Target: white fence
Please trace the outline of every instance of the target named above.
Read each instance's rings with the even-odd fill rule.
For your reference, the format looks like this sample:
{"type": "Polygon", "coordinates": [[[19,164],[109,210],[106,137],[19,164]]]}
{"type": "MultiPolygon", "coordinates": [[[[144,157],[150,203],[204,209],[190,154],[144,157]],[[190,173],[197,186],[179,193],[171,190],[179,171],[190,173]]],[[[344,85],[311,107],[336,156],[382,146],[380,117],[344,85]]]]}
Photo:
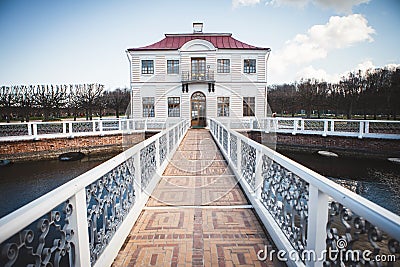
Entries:
{"type": "Polygon", "coordinates": [[[170,157],[175,151],[189,127],[189,120],[184,120],[140,143],[93,169],[10,214],[0,219],[0,266],[46,266],[110,266],[140,213],[166,166],[170,157]]]}
{"type": "Polygon", "coordinates": [[[131,133],[137,131],[143,131],[160,130],[165,129],[177,122],[178,121],[169,121],[157,119],[105,119],[103,120],[81,121],[68,121],[46,122],[11,123],[0,123],[0,141],[39,140],[37,139],[52,138],[71,138],[79,136],[92,136],[97,135],[120,134],[123,132],[131,133]]]}
{"type": "Polygon", "coordinates": [[[239,129],[260,131],[282,133],[290,133],[294,135],[299,134],[308,134],[326,136],[340,136],[364,138],[396,139],[400,139],[400,121],[370,120],[350,120],[328,119],[314,119],[292,118],[274,118],[251,119],[219,119],[220,122],[229,128],[234,129],[239,129]]]}
{"type": "MultiPolygon", "coordinates": [[[[371,259],[382,256],[396,259],[397,263],[387,262],[388,266],[394,266],[400,263],[400,217],[305,167],[225,126],[216,120],[210,119],[210,126],[211,132],[221,151],[231,167],[260,218],[279,249],[284,251],[279,256],[288,260],[287,264],[291,266],[322,266],[324,261],[332,266],[349,266],[352,261],[340,256],[351,254],[355,257],[353,264],[365,264],[363,256],[367,255],[371,259]],[[340,253],[335,259],[326,255],[330,251],[340,253]]],[[[375,262],[379,267],[383,262],[375,262]]]]}

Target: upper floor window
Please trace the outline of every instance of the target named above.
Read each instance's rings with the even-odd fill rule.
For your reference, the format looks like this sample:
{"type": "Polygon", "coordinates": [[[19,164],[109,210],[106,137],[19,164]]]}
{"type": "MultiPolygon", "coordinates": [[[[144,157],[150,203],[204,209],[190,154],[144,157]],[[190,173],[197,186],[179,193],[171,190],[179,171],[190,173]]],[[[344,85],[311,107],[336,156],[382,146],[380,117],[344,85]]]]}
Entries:
{"type": "Polygon", "coordinates": [[[154,99],[154,97],[143,97],[142,99],[143,113],[143,117],[155,117],[154,99]]]}
{"type": "Polygon", "coordinates": [[[229,97],[217,97],[217,116],[223,117],[227,116],[225,117],[229,116],[229,97]]]}
{"type": "Polygon", "coordinates": [[[244,73],[256,73],[256,59],[245,59],[244,62],[244,73]]]}
{"type": "Polygon", "coordinates": [[[180,117],[180,97],[168,97],[168,117],[180,117]]]}
{"type": "Polygon", "coordinates": [[[142,66],[141,71],[142,69],[141,73],[144,74],[154,74],[154,61],[152,60],[142,60],[142,66]]]}
{"type": "Polygon", "coordinates": [[[255,116],[255,97],[243,97],[243,116],[255,116]]]}
{"type": "Polygon", "coordinates": [[[230,60],[228,59],[218,59],[217,62],[217,72],[220,73],[230,73],[230,60]]]}
{"type": "Polygon", "coordinates": [[[167,60],[167,74],[179,74],[179,60],[167,60]]]}

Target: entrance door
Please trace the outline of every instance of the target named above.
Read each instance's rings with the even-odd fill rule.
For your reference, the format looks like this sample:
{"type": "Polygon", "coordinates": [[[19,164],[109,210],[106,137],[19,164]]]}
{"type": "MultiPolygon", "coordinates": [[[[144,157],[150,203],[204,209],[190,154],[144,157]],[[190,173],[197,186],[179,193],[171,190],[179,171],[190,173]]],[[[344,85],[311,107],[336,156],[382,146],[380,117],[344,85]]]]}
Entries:
{"type": "Polygon", "coordinates": [[[205,127],[206,125],[206,99],[205,95],[201,92],[195,92],[191,97],[191,126],[194,127],[205,127]]]}

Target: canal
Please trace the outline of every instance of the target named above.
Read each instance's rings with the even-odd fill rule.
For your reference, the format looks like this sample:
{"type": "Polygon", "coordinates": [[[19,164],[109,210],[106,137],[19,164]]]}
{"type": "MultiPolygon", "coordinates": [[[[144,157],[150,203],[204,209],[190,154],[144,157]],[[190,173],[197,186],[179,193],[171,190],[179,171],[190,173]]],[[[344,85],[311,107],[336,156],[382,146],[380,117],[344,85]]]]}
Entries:
{"type": "MultiPolygon", "coordinates": [[[[325,176],[372,201],[399,215],[400,215],[400,166],[390,162],[381,160],[361,159],[341,157],[337,158],[325,157],[316,154],[282,151],[279,152],[292,159],[325,176]]],[[[61,162],[57,160],[14,163],[7,166],[0,167],[0,218],[54,189],[112,157],[112,155],[108,156],[99,158],[85,158],[81,161],[61,162]]]]}
{"type": "Polygon", "coordinates": [[[113,155],[108,156],[94,157],[86,157],[79,161],[66,161],[50,160],[36,161],[18,162],[5,166],[0,166],[0,218],[17,209],[27,204],[33,200],[41,196],[65,183],[82,174],[112,157],[113,155]]]}
{"type": "Polygon", "coordinates": [[[277,151],[280,153],[309,168],[354,192],[387,209],[399,215],[400,215],[400,165],[386,160],[346,157],[330,157],[322,156],[316,153],[314,154],[302,152],[282,151],[277,151]]]}

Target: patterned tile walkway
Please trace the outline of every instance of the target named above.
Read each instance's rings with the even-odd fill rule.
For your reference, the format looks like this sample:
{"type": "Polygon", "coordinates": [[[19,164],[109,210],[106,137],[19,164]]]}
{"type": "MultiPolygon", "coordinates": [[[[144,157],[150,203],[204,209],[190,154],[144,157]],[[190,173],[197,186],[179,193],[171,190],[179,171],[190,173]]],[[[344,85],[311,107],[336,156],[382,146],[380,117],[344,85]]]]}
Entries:
{"type": "Polygon", "coordinates": [[[270,239],[263,229],[245,197],[233,174],[227,165],[207,129],[191,129],[187,133],[164,173],[158,185],[151,196],[114,262],[113,267],[126,266],[278,266],[279,262],[261,261],[257,260],[257,252],[265,246],[272,250],[270,239]]]}

